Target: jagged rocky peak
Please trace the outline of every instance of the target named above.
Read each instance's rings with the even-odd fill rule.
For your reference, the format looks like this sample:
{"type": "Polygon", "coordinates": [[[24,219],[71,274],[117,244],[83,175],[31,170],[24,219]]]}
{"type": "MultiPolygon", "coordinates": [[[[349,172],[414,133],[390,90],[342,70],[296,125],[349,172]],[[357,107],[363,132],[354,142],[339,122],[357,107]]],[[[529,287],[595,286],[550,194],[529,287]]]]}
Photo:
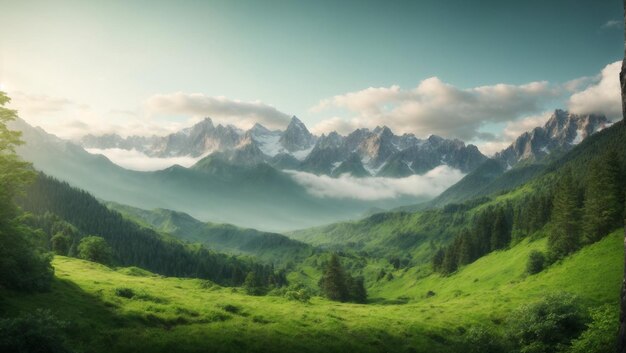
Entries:
{"type": "Polygon", "coordinates": [[[557,109],[550,117],[543,127],[537,127],[530,131],[526,132],[521,135],[508,147],[495,155],[496,159],[511,167],[523,160],[539,161],[540,160],[555,150],[564,151],[568,150],[592,134],[605,128],[612,123],[604,115],[594,114],[573,114],[561,109],[557,109]]]}
{"type": "Polygon", "coordinates": [[[302,121],[301,121],[295,116],[293,116],[285,131],[281,135],[279,142],[287,151],[291,152],[308,149],[315,143],[315,138],[309,131],[302,121]]]}
{"type": "Polygon", "coordinates": [[[249,131],[255,135],[263,135],[270,134],[271,132],[269,129],[259,123],[255,123],[251,129],[249,131]]]}

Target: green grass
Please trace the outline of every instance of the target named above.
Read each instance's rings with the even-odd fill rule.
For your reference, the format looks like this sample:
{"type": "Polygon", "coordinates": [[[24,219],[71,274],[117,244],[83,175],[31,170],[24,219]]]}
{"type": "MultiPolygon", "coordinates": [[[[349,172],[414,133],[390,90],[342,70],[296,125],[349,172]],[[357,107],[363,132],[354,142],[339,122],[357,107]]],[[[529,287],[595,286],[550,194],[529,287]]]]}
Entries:
{"type": "MultiPolygon", "coordinates": [[[[493,253],[463,268],[449,277],[425,273],[420,275],[419,268],[394,272],[395,279],[370,283],[371,303],[366,305],[337,303],[314,297],[310,303],[302,303],[275,296],[254,297],[243,294],[241,290],[221,287],[207,281],[162,277],[137,268],[112,269],[101,265],[72,258],[56,257],[54,263],[57,278],[50,293],[28,295],[0,290],[0,314],[8,316],[42,307],[49,308],[62,319],[71,323],[69,333],[72,345],[81,351],[96,352],[204,352],[208,351],[231,352],[346,352],[436,352],[461,351],[462,329],[478,323],[501,329],[509,313],[521,305],[538,300],[551,292],[566,291],[578,295],[586,307],[610,303],[617,307],[623,259],[623,233],[618,231],[536,275],[529,276],[524,273],[525,260],[531,250],[545,248],[545,240],[525,241],[508,250],[493,253]],[[132,298],[117,296],[116,289],[129,288],[132,292],[132,298]],[[428,291],[436,292],[434,296],[426,297],[428,291]]],[[[312,282],[317,272],[305,267],[303,272],[290,276],[308,276],[312,282]]]]}

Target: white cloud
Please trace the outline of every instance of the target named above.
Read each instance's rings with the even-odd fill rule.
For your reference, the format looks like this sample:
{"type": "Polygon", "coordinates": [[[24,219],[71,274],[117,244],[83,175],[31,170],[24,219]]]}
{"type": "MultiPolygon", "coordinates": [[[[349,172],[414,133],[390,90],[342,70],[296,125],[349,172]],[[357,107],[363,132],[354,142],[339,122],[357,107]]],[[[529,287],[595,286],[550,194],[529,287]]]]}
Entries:
{"type": "Polygon", "coordinates": [[[142,171],[148,171],[161,170],[176,164],[186,167],[190,167],[203,157],[189,157],[185,156],[181,157],[174,157],[162,158],[150,157],[136,150],[126,150],[117,148],[105,149],[89,148],[91,149],[86,149],[89,153],[96,154],[101,154],[105,156],[114,163],[122,167],[133,170],[142,171]]]}
{"type": "Polygon", "coordinates": [[[621,27],[622,23],[621,21],[615,20],[610,20],[603,24],[601,28],[604,29],[618,28],[621,27]]]}
{"type": "Polygon", "coordinates": [[[332,128],[374,127],[378,125],[386,125],[400,133],[415,133],[420,136],[435,134],[467,140],[480,136],[479,128],[487,123],[503,122],[542,111],[544,103],[553,100],[562,93],[562,88],[543,82],[533,82],[522,85],[501,84],[463,89],[445,83],[436,77],[424,80],[414,89],[404,90],[397,86],[375,88],[371,87],[360,91],[347,93],[323,100],[311,108],[311,112],[321,112],[327,109],[338,108],[351,112],[353,116],[343,121],[336,117],[320,122],[314,130],[328,133],[332,128]]]}
{"type": "Polygon", "coordinates": [[[622,116],[621,98],[620,91],[619,74],[621,67],[621,60],[606,66],[598,76],[583,90],[573,94],[570,98],[568,103],[568,107],[571,112],[580,114],[599,113],[603,113],[612,120],[620,120],[622,116]]]}
{"type": "Polygon", "coordinates": [[[289,122],[290,116],[282,112],[271,106],[258,101],[252,102],[246,102],[237,100],[233,100],[223,97],[212,97],[199,93],[195,93],[189,94],[181,92],[155,95],[146,100],[144,105],[148,113],[154,115],[179,115],[197,117],[210,117],[215,122],[223,124],[231,124],[244,129],[250,128],[257,122],[262,124],[271,129],[280,128],[284,128],[289,122]]]}
{"type": "Polygon", "coordinates": [[[288,171],[295,181],[304,186],[311,195],[322,198],[328,198],[370,200],[392,199],[403,196],[426,197],[435,197],[446,189],[460,180],[465,175],[458,170],[448,166],[442,165],[423,175],[414,175],[403,178],[387,178],[379,177],[357,178],[344,174],[337,178],[296,171],[288,171]]]}
{"type": "Polygon", "coordinates": [[[536,115],[528,116],[517,120],[508,122],[500,135],[494,140],[481,143],[477,146],[482,153],[488,156],[492,156],[496,153],[506,148],[514,142],[516,138],[525,132],[530,131],[536,127],[539,127],[544,125],[550,117],[553,112],[551,111],[536,115]]]}

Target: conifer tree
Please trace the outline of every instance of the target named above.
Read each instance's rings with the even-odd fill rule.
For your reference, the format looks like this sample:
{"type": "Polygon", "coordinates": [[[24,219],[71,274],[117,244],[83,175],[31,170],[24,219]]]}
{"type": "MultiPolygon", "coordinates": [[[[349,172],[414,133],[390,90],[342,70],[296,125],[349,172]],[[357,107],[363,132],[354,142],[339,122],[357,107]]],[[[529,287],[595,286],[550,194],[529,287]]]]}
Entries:
{"type": "Polygon", "coordinates": [[[459,248],[458,263],[463,265],[468,264],[474,261],[477,257],[475,251],[474,243],[471,234],[468,229],[463,229],[459,237],[460,241],[459,242],[459,248]]]}
{"type": "Polygon", "coordinates": [[[331,257],[329,261],[322,277],[320,280],[320,287],[324,295],[329,299],[337,301],[346,301],[349,299],[348,290],[346,283],[346,276],[340,262],[339,256],[335,253],[331,257]]]}
{"type": "Polygon", "coordinates": [[[444,260],[445,253],[443,248],[439,248],[435,253],[432,259],[432,264],[434,272],[435,271],[441,271],[443,262],[444,260]]]}
{"type": "Polygon", "coordinates": [[[458,257],[456,252],[454,246],[448,246],[445,251],[444,257],[441,270],[445,274],[450,274],[454,272],[458,269],[458,257]]]}
{"type": "Polygon", "coordinates": [[[490,243],[491,245],[491,250],[497,250],[505,248],[509,245],[511,239],[504,210],[499,209],[496,213],[493,225],[492,227],[490,243]]]}
{"type": "Polygon", "coordinates": [[[585,198],[583,212],[583,232],[585,242],[592,243],[599,240],[621,224],[622,205],[621,198],[621,188],[619,182],[620,172],[620,168],[616,153],[611,150],[604,158],[596,160],[590,167],[591,171],[587,181],[587,186],[585,192],[585,198]]]}
{"type": "Polygon", "coordinates": [[[365,288],[364,281],[363,277],[358,277],[354,278],[354,277],[348,275],[348,288],[350,300],[357,303],[365,303],[367,299],[367,293],[365,288]]]}
{"type": "Polygon", "coordinates": [[[555,260],[562,258],[575,251],[579,248],[580,242],[578,193],[575,187],[572,175],[571,170],[567,170],[562,176],[557,186],[553,201],[552,222],[552,228],[548,240],[548,244],[551,257],[555,260]]]}

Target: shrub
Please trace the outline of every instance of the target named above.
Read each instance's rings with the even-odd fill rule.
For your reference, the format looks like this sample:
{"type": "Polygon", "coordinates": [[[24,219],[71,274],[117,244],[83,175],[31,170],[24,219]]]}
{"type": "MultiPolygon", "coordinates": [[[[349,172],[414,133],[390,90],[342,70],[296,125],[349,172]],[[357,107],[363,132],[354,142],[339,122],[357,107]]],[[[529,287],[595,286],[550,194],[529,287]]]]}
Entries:
{"type": "Polygon", "coordinates": [[[70,352],[66,345],[64,334],[63,332],[67,325],[66,323],[57,319],[48,310],[37,310],[37,311],[15,318],[10,318],[0,319],[0,352],[27,353],[34,352],[43,353],[63,353],[70,352]]]}
{"type": "Polygon", "coordinates": [[[33,231],[28,227],[12,224],[15,222],[9,222],[10,224],[4,230],[0,225],[0,287],[4,287],[22,291],[44,291],[49,289],[54,276],[54,270],[51,264],[51,254],[36,246],[32,240],[35,235],[33,231]]]}
{"type": "Polygon", "coordinates": [[[470,327],[465,334],[465,340],[464,342],[465,352],[470,353],[503,353],[508,351],[503,338],[494,333],[485,327],[480,326],[470,327]]]}
{"type": "Polygon", "coordinates": [[[305,303],[309,302],[312,296],[312,291],[308,288],[303,285],[299,284],[295,284],[288,287],[284,292],[283,296],[289,300],[299,301],[305,303]]]}
{"type": "Polygon", "coordinates": [[[120,297],[127,298],[129,299],[134,297],[135,295],[134,291],[130,288],[125,287],[115,288],[115,295],[120,297]]]}
{"type": "Polygon", "coordinates": [[[111,264],[112,258],[112,251],[110,247],[104,238],[96,236],[88,236],[82,239],[81,238],[78,248],[78,253],[80,258],[90,261],[96,262],[107,265],[111,264]]]}
{"type": "Polygon", "coordinates": [[[549,295],[541,301],[533,304],[525,305],[512,314],[508,320],[509,324],[509,336],[520,349],[520,353],[549,353],[563,350],[569,343],[583,331],[585,324],[584,318],[574,296],[562,293],[549,295]]]}
{"type": "Polygon", "coordinates": [[[68,255],[69,249],[71,245],[71,238],[68,236],[58,231],[54,236],[51,237],[50,242],[51,248],[54,253],[58,255],[62,255],[64,256],[68,255]]]}
{"type": "Polygon", "coordinates": [[[545,261],[545,257],[543,253],[539,251],[534,250],[529,254],[528,263],[527,261],[526,271],[530,274],[536,274],[540,272],[544,269],[545,261]]]}
{"type": "Polygon", "coordinates": [[[592,321],[587,328],[577,339],[573,341],[571,353],[597,353],[610,352],[616,350],[616,342],[615,335],[618,330],[618,309],[607,305],[602,307],[591,310],[591,315],[592,321]]]}

